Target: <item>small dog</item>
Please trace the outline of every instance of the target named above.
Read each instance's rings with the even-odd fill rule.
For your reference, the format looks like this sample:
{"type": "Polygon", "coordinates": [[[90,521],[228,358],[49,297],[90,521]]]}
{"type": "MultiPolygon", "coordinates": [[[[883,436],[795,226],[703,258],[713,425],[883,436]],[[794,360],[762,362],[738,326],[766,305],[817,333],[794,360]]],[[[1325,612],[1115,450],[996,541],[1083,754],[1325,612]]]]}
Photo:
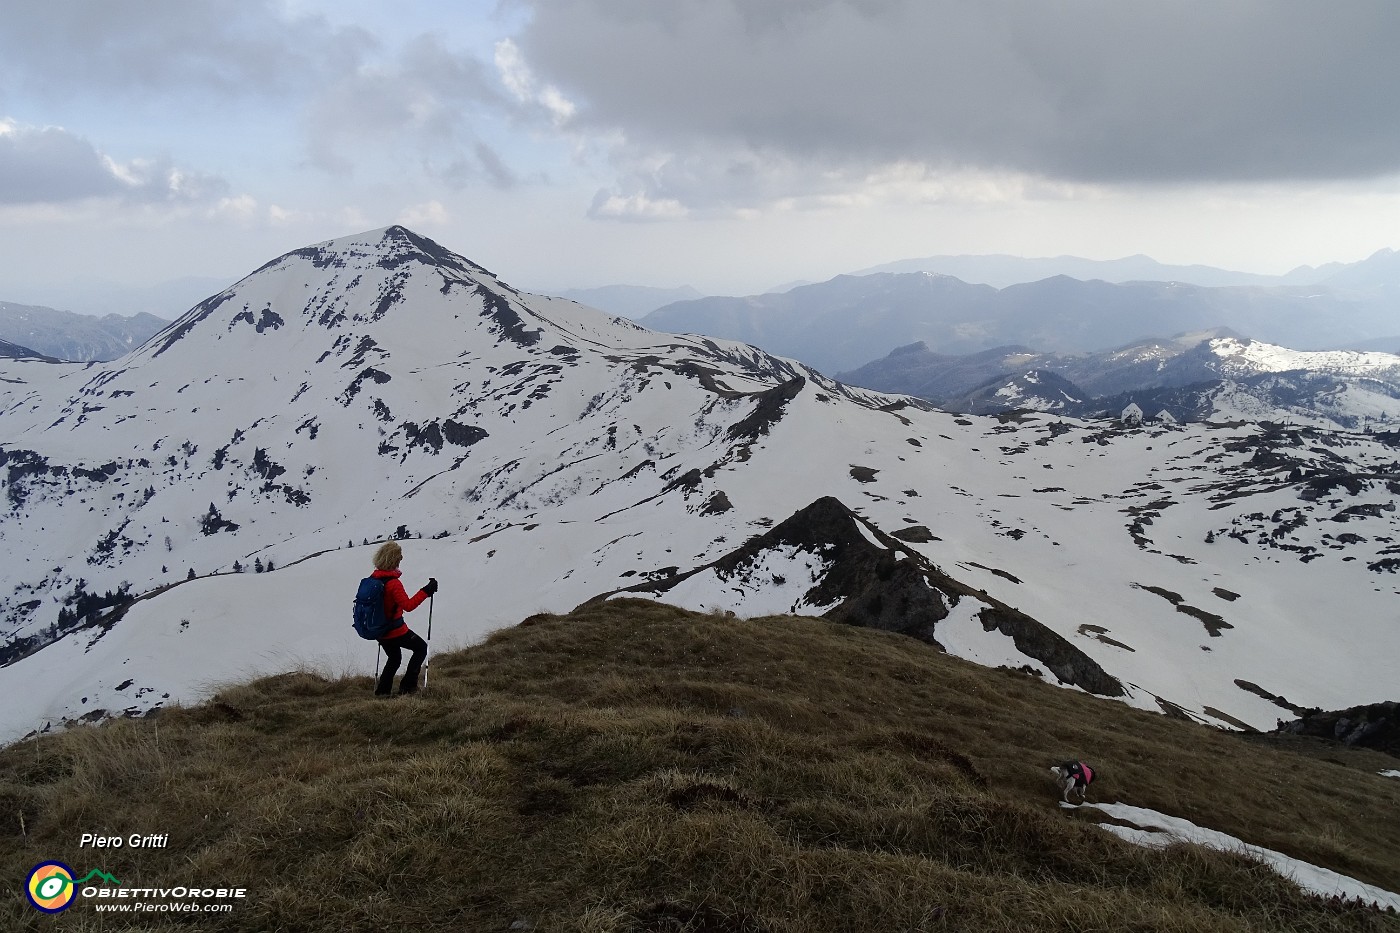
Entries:
{"type": "Polygon", "coordinates": [[[1094,781],[1095,775],[1094,771],[1087,763],[1080,761],[1068,761],[1050,769],[1057,777],[1057,782],[1062,788],[1062,797],[1066,803],[1073,803],[1070,799],[1071,795],[1077,792],[1081,805],[1084,801],[1088,785],[1094,781]]]}

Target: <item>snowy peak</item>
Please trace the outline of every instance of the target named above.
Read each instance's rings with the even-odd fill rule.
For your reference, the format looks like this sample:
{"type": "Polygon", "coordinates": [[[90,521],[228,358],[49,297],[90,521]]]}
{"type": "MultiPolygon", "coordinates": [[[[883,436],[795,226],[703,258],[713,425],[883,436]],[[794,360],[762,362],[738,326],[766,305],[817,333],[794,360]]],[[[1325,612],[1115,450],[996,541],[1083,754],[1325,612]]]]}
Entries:
{"type": "MultiPolygon", "coordinates": [[[[474,292],[488,303],[503,332],[514,340],[530,342],[510,299],[519,295],[478,265],[399,225],[297,249],[274,259],[228,289],[203,301],[155,337],[142,352],[157,358],[195,333],[234,332],[242,325],[260,335],[289,326],[295,331],[315,326],[330,331],[380,323],[399,308],[425,306],[404,300],[433,287],[445,296],[455,291],[474,292]]],[[[394,323],[401,326],[424,323],[404,320],[402,311],[395,313],[394,323]]]]}
{"type": "Polygon", "coordinates": [[[387,227],[335,239],[293,250],[267,263],[253,274],[276,267],[294,259],[307,259],[317,268],[366,268],[366,262],[389,270],[411,263],[451,270],[469,276],[478,275],[495,278],[486,269],[399,224],[387,227]]]}
{"type": "Polygon", "coordinates": [[[1232,376],[1301,371],[1339,376],[1378,378],[1400,383],[1400,356],[1390,353],[1343,350],[1331,351],[1299,351],[1239,337],[1218,337],[1208,341],[1209,352],[1218,359],[1222,374],[1232,376]]]}

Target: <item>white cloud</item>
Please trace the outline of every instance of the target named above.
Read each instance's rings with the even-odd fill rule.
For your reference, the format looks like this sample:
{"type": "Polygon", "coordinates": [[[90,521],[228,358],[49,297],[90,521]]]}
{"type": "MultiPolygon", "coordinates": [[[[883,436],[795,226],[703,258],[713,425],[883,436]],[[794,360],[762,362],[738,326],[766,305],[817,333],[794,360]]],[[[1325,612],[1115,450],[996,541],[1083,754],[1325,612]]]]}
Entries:
{"type": "Polygon", "coordinates": [[[499,41],[495,47],[494,61],[501,81],[519,103],[527,105],[537,105],[549,114],[552,123],[556,128],[563,127],[576,115],[577,107],[559,88],[551,84],[540,85],[515,42],[508,38],[499,41]]]}
{"type": "Polygon", "coordinates": [[[396,222],[412,228],[427,226],[445,226],[450,219],[447,209],[438,201],[432,200],[427,202],[410,206],[404,209],[399,216],[396,222]]]}
{"type": "Polygon", "coordinates": [[[274,226],[289,226],[306,222],[312,219],[312,215],[306,212],[289,208],[285,208],[277,204],[270,204],[267,213],[268,222],[274,226]]]}
{"type": "Polygon", "coordinates": [[[504,39],[496,43],[494,61],[502,82],[519,103],[529,103],[533,98],[533,77],[521,54],[517,45],[510,39],[504,39]]]}
{"type": "Polygon", "coordinates": [[[564,96],[558,89],[551,85],[544,87],[538,96],[539,103],[551,114],[555,126],[561,126],[568,122],[575,114],[577,109],[575,105],[564,96]]]}
{"type": "Polygon", "coordinates": [[[683,219],[689,214],[687,208],[675,199],[655,199],[642,192],[625,195],[599,190],[589,211],[589,216],[599,219],[634,221],[654,221],[683,219]]]}
{"type": "Polygon", "coordinates": [[[335,216],[335,222],[347,230],[360,231],[369,229],[373,227],[373,222],[360,208],[353,206],[348,206],[339,210],[335,216]]]}
{"type": "Polygon", "coordinates": [[[247,194],[243,194],[235,197],[226,197],[219,199],[209,211],[209,216],[226,218],[245,223],[256,219],[258,211],[258,204],[255,198],[247,194]]]}

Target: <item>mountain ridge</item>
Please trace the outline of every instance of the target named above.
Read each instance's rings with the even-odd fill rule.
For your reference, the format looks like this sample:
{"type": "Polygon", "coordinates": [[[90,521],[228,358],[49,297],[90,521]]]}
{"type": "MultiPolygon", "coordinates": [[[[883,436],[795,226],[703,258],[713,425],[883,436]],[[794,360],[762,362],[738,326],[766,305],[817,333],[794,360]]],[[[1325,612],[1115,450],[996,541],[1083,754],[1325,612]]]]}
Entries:
{"type": "Polygon", "coordinates": [[[931,352],[923,342],[905,346],[857,370],[838,374],[838,379],[881,391],[911,394],[950,410],[985,414],[1025,407],[1084,417],[1113,417],[1136,397],[1182,422],[1242,414],[1268,420],[1302,420],[1354,429],[1385,426],[1400,420],[1400,355],[1355,351],[1294,351],[1244,337],[1224,327],[1207,331],[1138,341],[1100,353],[1041,353],[1022,347],[1003,347],[962,357],[931,352]],[[1248,401],[1242,410],[1228,400],[1233,394],[1248,401]]]}
{"type": "Polygon", "coordinates": [[[1200,264],[1164,264],[1142,253],[1108,260],[1094,260],[1068,255],[1053,257],[1023,257],[1006,254],[944,255],[898,260],[867,267],[851,274],[864,275],[891,272],[927,272],[954,276],[968,282],[990,285],[997,288],[1037,281],[1057,275],[1065,275],[1082,280],[1098,279],[1118,284],[1135,281],[1179,282],[1207,287],[1307,285],[1324,284],[1347,285],[1359,280],[1374,284],[1376,271],[1384,270],[1390,282],[1400,281],[1386,265],[1395,251],[1383,248],[1363,259],[1352,263],[1332,262],[1317,267],[1301,265],[1284,274],[1248,273],[1200,264]]]}

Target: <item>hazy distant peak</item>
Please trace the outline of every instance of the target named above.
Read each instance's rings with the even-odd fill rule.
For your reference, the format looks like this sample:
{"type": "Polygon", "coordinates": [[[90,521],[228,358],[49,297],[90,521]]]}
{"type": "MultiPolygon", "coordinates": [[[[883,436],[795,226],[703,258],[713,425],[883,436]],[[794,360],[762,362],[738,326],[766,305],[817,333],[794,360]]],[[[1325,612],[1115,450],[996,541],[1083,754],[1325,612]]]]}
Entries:
{"type": "Polygon", "coordinates": [[[165,319],[143,313],[132,316],[109,314],[101,318],[37,305],[25,305],[0,301],[0,341],[20,348],[24,353],[0,352],[3,357],[50,359],[82,362],[107,361],[125,355],[169,323],[165,319]]]}
{"type": "Polygon", "coordinates": [[[1057,276],[1066,276],[1083,281],[1098,280],[1120,284],[1130,282],[1174,282],[1202,287],[1308,285],[1326,282],[1333,285],[1351,284],[1344,279],[1334,282],[1332,277],[1347,274],[1357,267],[1368,267],[1377,275],[1381,266],[1390,267],[1389,281],[1400,283],[1400,262],[1394,262],[1394,250],[1384,249],[1356,264],[1330,263],[1318,267],[1300,266],[1285,275],[1258,274],[1218,268],[1200,264],[1182,265],[1166,264],[1140,253],[1116,259],[1096,260],[1067,255],[1031,258],[999,254],[971,255],[943,255],[898,260],[858,270],[855,275],[925,272],[950,275],[968,283],[983,284],[999,288],[1045,280],[1057,276]]]}

